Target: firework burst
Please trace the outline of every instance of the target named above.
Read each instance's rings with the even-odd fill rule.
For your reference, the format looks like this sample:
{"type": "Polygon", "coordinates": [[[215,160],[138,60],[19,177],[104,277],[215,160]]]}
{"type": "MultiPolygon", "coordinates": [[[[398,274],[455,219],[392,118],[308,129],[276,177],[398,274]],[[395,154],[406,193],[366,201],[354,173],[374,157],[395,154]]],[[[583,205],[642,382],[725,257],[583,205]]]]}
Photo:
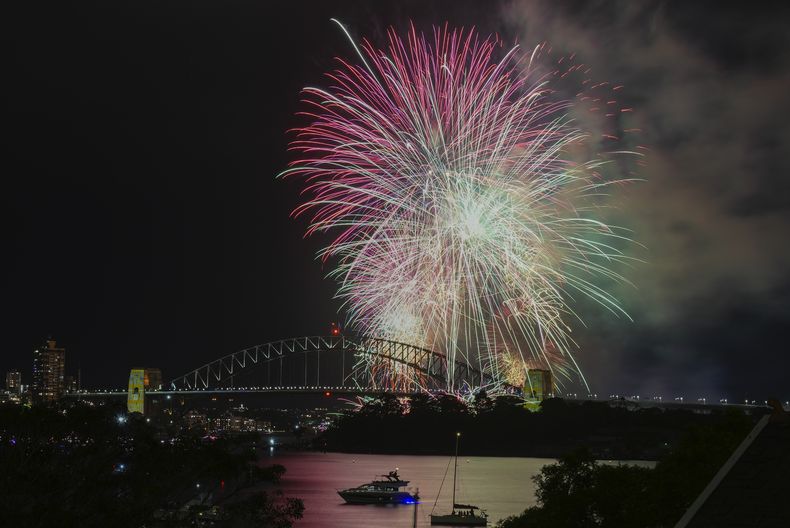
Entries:
{"type": "Polygon", "coordinates": [[[364,41],[358,50],[359,64],[341,60],[326,89],[308,87],[304,91],[310,125],[299,129],[289,148],[300,155],[282,175],[303,177],[308,198],[294,213],[312,216],[308,233],[329,232],[334,238],[319,254],[337,264],[329,274],[338,281],[338,297],[343,300],[349,325],[362,333],[417,345],[447,355],[449,368],[460,360],[500,381],[523,379],[523,372],[535,364],[584,379],[570,351],[575,348],[568,322],[576,317],[569,303],[580,293],[615,313],[625,314],[608,291],[595,284],[596,278],[620,280],[609,264],[624,259],[619,231],[596,218],[599,198],[613,181],[602,178],[599,169],[615,157],[600,154],[601,139],[584,130],[572,114],[588,92],[567,99],[560,96],[551,83],[579,67],[548,70],[536,66],[545,46],[523,55],[517,46],[506,50],[496,38],[481,39],[474,31],[436,29],[429,37],[412,29],[403,40],[391,29],[384,51],[364,41]]]}

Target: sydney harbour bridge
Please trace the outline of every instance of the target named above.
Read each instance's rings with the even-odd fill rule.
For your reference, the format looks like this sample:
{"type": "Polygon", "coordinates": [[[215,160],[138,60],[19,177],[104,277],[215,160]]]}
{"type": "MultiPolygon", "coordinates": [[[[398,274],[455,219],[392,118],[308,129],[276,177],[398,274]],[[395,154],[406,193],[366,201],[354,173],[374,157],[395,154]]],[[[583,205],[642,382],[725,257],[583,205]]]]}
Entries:
{"type": "MultiPolygon", "coordinates": [[[[470,393],[482,387],[490,389],[512,388],[491,376],[482,366],[476,367],[460,360],[449,360],[445,355],[413,345],[375,337],[336,334],[327,336],[306,336],[277,340],[253,346],[225,355],[162,383],[161,388],[146,387],[145,392],[154,391],[159,394],[238,393],[321,393],[327,391],[361,394],[388,392],[403,394],[434,392],[470,393]]],[[[125,390],[81,392],[82,395],[127,394],[125,390]]]]}
{"type": "Polygon", "coordinates": [[[439,390],[460,391],[494,384],[497,380],[465,362],[448,360],[446,356],[414,345],[373,337],[335,335],[300,337],[280,340],[250,347],[214,360],[172,380],[169,384],[169,390],[205,390],[244,387],[315,389],[326,387],[356,388],[362,391],[391,390],[402,392],[415,392],[439,390]]]}

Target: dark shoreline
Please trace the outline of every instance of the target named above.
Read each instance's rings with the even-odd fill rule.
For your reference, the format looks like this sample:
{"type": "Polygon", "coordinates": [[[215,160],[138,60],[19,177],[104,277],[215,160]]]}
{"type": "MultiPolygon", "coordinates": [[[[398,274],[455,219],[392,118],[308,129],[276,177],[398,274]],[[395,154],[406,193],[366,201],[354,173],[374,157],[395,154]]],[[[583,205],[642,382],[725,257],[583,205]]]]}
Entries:
{"type": "MultiPolygon", "coordinates": [[[[582,449],[599,460],[632,460],[655,461],[663,459],[691,429],[714,427],[727,420],[728,414],[744,415],[741,410],[724,408],[703,412],[673,408],[629,408],[604,402],[569,402],[557,398],[544,401],[537,412],[525,409],[523,405],[508,398],[480,399],[470,405],[449,397],[412,401],[408,410],[394,398],[383,396],[370,402],[363,408],[340,419],[333,427],[303,446],[316,450],[346,453],[392,455],[450,455],[456,432],[462,432],[461,449],[464,456],[522,457],[555,459],[582,449]]],[[[757,420],[757,412],[746,419],[757,420]]]]}
{"type": "MultiPolygon", "coordinates": [[[[452,456],[454,453],[447,451],[387,451],[375,450],[371,451],[355,450],[323,450],[312,448],[296,448],[285,450],[293,452],[327,453],[355,455],[407,456],[452,456]]],[[[546,454],[549,450],[540,453],[542,454],[524,452],[520,453],[503,453],[500,451],[463,453],[458,456],[469,457],[514,458],[530,458],[552,460],[557,460],[564,455],[576,449],[584,447],[583,445],[565,450],[557,449],[553,451],[554,455],[546,454]]],[[[658,458],[650,458],[627,456],[617,456],[613,457],[609,456],[599,456],[593,451],[591,451],[598,461],[620,461],[657,462],[658,458]]]]}

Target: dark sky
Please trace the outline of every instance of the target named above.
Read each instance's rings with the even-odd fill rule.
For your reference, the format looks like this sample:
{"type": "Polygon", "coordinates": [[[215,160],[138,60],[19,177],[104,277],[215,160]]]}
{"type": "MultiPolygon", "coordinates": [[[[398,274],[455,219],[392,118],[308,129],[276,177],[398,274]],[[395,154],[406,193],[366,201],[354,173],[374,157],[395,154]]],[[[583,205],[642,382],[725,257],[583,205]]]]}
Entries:
{"type": "Polygon", "coordinates": [[[790,397],[790,365],[785,334],[790,324],[790,100],[790,13],[787,3],[725,9],[720,2],[306,2],[227,1],[24,3],[3,7],[2,32],[6,54],[2,86],[5,130],[2,197],[2,344],[0,371],[20,367],[29,379],[32,347],[49,334],[67,347],[69,371],[81,363],[85,386],[122,386],[132,365],[160,366],[167,379],[238,348],[279,338],[327,332],[329,322],[338,319],[333,285],[314,256],[322,241],[302,238],[304,223],[288,218],[298,199],[298,183],[274,180],[288,161],[286,130],[296,124],[300,87],[319,84],[336,56],[353,57],[349,44],[328,18],[341,18],[355,35],[381,42],[385,27],[405,28],[409,18],[426,31],[434,24],[475,25],[484,33],[496,32],[529,48],[544,40],[590,64],[600,79],[625,84],[621,97],[632,106],[650,152],[643,182],[614,195],[614,219],[647,248],[633,254],[646,262],[619,271],[636,284],[617,291],[635,322],[615,320],[591,307],[579,306],[589,327],[577,329],[580,363],[596,391],[743,397],[790,397]]]}

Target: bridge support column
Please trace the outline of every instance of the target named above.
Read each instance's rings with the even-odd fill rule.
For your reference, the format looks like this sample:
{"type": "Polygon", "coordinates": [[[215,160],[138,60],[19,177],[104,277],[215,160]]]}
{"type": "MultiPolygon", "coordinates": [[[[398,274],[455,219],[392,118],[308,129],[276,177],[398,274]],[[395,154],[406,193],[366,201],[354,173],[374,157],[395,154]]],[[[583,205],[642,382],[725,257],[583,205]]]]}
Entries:
{"type": "Polygon", "coordinates": [[[145,369],[132,369],[130,373],[128,388],[127,407],[129,413],[136,413],[144,414],[145,408],[144,402],[145,394],[145,369]]]}

